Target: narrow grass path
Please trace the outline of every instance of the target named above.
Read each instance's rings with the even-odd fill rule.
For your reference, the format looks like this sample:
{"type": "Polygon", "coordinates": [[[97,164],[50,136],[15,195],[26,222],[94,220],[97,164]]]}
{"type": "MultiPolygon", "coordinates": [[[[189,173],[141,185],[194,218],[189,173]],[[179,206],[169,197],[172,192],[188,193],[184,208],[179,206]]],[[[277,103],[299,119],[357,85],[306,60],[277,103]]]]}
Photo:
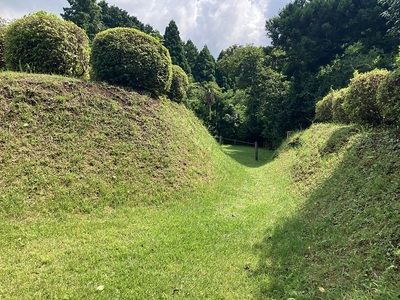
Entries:
{"type": "Polygon", "coordinates": [[[260,260],[259,246],[278,222],[290,216],[296,206],[296,200],[290,193],[287,180],[282,171],[283,166],[272,159],[273,152],[261,151],[259,162],[254,162],[253,149],[241,147],[225,147],[224,152],[231,157],[234,171],[222,177],[216,188],[205,189],[195,195],[189,195],[186,201],[177,201],[152,207],[126,208],[106,211],[100,215],[67,216],[61,219],[46,219],[18,221],[0,220],[0,299],[254,299],[261,298],[263,289],[268,286],[269,279],[264,274],[257,274],[258,264],[269,264],[260,260]]]}

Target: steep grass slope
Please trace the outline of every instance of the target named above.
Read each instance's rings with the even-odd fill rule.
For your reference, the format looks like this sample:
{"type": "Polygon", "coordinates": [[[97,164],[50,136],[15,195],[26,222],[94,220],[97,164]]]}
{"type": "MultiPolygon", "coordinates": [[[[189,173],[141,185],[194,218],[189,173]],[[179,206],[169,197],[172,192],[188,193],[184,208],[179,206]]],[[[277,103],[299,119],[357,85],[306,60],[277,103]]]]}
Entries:
{"type": "Polygon", "coordinates": [[[11,73],[0,73],[0,297],[17,299],[211,299],[398,299],[400,291],[400,134],[398,129],[367,129],[351,126],[319,124],[292,136],[275,155],[269,151],[261,150],[259,162],[254,161],[254,149],[243,147],[223,147],[225,155],[193,115],[180,105],[155,99],[122,89],[60,77],[11,73]]]}
{"type": "Polygon", "coordinates": [[[210,151],[215,145],[210,136],[193,115],[181,106],[167,101],[159,101],[137,93],[111,86],[107,86],[56,76],[3,72],[0,76],[0,196],[0,213],[4,215],[23,216],[27,214],[50,214],[68,212],[89,212],[99,208],[113,207],[126,203],[140,204],[163,201],[167,196],[182,194],[188,189],[208,181],[213,175],[213,158],[210,151]]]}
{"type": "Polygon", "coordinates": [[[291,137],[279,152],[276,160],[290,164],[286,172],[291,178],[291,189],[295,191],[302,203],[294,216],[278,222],[275,228],[267,231],[264,241],[259,245],[261,254],[257,274],[265,274],[270,280],[262,296],[273,299],[398,299],[400,294],[400,132],[395,129],[383,129],[371,130],[354,127],[325,124],[318,124],[291,137]]]}

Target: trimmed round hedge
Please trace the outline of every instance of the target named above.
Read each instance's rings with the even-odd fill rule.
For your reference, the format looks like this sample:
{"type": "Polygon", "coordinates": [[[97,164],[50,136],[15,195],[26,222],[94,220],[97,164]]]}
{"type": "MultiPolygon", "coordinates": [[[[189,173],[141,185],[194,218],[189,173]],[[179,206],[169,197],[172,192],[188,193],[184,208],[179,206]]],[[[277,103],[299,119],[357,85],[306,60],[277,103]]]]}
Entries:
{"type": "Polygon", "coordinates": [[[55,74],[71,76],[83,76],[87,72],[89,64],[89,44],[87,35],[83,30],[73,23],[68,21],[63,20],[54,14],[48,14],[45,12],[41,11],[26,16],[17,20],[8,26],[5,37],[5,59],[7,68],[13,71],[23,71],[37,73],[55,74]]]}
{"type": "Polygon", "coordinates": [[[131,28],[120,28],[107,29],[97,34],[93,40],[91,56],[91,75],[93,80],[100,81],[104,81],[111,84],[145,90],[150,92],[157,96],[166,95],[171,86],[172,78],[172,63],[170,55],[167,49],[156,39],[138,30],[131,28]]]}
{"type": "Polygon", "coordinates": [[[188,90],[189,84],[188,76],[187,75],[181,67],[177,65],[172,65],[172,82],[170,90],[168,94],[169,98],[173,101],[180,103],[186,98],[186,94],[188,90]]]}
{"type": "Polygon", "coordinates": [[[400,124],[400,69],[397,69],[386,76],[382,81],[378,88],[377,97],[377,102],[383,118],[384,123],[395,124],[400,124]]]}
{"type": "Polygon", "coordinates": [[[0,71],[4,69],[5,69],[6,65],[4,55],[4,40],[6,31],[6,27],[4,26],[0,26],[0,71]]]}
{"type": "Polygon", "coordinates": [[[343,106],[344,109],[351,122],[366,125],[378,125],[383,123],[383,119],[378,106],[376,97],[378,88],[381,82],[389,73],[387,70],[374,70],[368,73],[358,74],[352,79],[348,88],[343,106]]]}

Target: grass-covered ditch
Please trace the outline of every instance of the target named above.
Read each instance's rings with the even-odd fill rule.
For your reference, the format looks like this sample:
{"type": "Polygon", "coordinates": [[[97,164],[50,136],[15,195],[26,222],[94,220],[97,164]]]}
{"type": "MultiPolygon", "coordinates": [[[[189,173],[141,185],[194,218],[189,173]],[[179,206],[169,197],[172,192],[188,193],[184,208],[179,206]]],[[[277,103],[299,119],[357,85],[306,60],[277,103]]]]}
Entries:
{"type": "Polygon", "coordinates": [[[11,73],[0,73],[0,299],[398,299],[400,292],[399,276],[400,260],[400,134],[394,129],[371,130],[352,126],[330,125],[313,125],[310,129],[295,134],[276,152],[261,150],[258,163],[254,159],[254,149],[247,147],[219,146],[195,117],[182,106],[115,87],[60,77],[11,73]]]}

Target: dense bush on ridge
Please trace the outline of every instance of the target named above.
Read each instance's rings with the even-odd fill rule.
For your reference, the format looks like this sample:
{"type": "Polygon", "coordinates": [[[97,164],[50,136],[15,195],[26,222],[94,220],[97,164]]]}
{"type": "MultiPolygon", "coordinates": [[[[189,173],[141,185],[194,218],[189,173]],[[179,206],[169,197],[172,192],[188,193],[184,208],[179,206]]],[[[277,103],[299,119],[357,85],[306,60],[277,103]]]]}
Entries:
{"type": "Polygon", "coordinates": [[[103,31],[96,35],[93,42],[91,55],[92,77],[94,80],[107,82],[116,85],[142,89],[149,91],[158,96],[167,93],[171,87],[172,77],[172,64],[170,55],[167,49],[156,39],[138,30],[130,28],[114,28],[103,31]]]}
{"type": "Polygon", "coordinates": [[[172,65],[172,82],[170,90],[168,94],[169,98],[174,101],[179,103],[183,101],[186,97],[186,94],[188,90],[189,84],[188,76],[187,75],[182,68],[177,65],[172,65]]]}
{"type": "Polygon", "coordinates": [[[365,125],[395,124],[400,122],[400,69],[391,72],[384,70],[374,70],[370,72],[355,75],[347,88],[332,91],[320,101],[316,103],[315,114],[315,120],[318,122],[355,123],[365,125]]]}
{"type": "Polygon", "coordinates": [[[45,12],[41,11],[26,16],[17,20],[8,26],[5,36],[5,59],[7,68],[14,71],[26,71],[36,73],[40,73],[55,74],[73,76],[82,76],[88,71],[89,55],[89,47],[87,35],[84,31],[72,22],[65,21],[54,14],[48,14],[45,12]]]}
{"type": "Polygon", "coordinates": [[[0,26],[0,70],[4,69],[5,67],[4,50],[4,40],[6,29],[6,27],[4,26],[0,26]]]}
{"type": "Polygon", "coordinates": [[[334,96],[337,91],[332,91],[321,100],[316,103],[315,121],[320,122],[328,122],[332,121],[333,117],[332,116],[333,111],[332,108],[333,100],[334,96]]]}
{"type": "Polygon", "coordinates": [[[386,76],[382,81],[378,89],[377,96],[377,102],[381,112],[384,123],[395,124],[400,124],[400,68],[391,73],[386,76]]]}
{"type": "Polygon", "coordinates": [[[335,92],[334,96],[332,100],[332,121],[336,123],[342,123],[346,124],[349,123],[349,119],[346,113],[343,108],[343,104],[346,98],[346,95],[348,91],[348,88],[344,88],[335,92]]]}
{"type": "Polygon", "coordinates": [[[326,122],[343,123],[345,124],[350,122],[347,115],[343,108],[343,104],[346,98],[346,93],[347,95],[348,88],[337,90],[333,90],[321,100],[316,103],[315,116],[315,121],[320,122],[326,122]]]}
{"type": "Polygon", "coordinates": [[[381,82],[390,72],[386,70],[373,70],[373,71],[361,74],[357,74],[351,81],[343,105],[343,107],[351,122],[362,124],[380,125],[383,121],[376,99],[376,93],[381,82]]]}

